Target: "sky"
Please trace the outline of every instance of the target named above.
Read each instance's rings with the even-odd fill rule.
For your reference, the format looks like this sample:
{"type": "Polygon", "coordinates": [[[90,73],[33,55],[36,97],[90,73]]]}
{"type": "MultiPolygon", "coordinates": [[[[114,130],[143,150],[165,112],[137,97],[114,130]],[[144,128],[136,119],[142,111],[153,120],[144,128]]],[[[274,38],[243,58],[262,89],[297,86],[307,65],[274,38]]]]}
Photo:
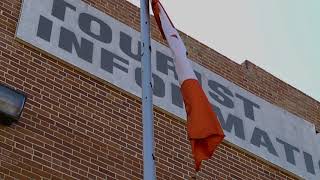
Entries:
{"type": "MultiPolygon", "coordinates": [[[[289,84],[320,102],[320,0],[269,0],[265,1],[255,0],[203,0],[199,1],[193,0],[162,0],[161,2],[172,20],[176,28],[227,57],[240,64],[245,60],[248,60],[289,84]]],[[[141,0],[126,0],[138,6],[141,0]]]]}

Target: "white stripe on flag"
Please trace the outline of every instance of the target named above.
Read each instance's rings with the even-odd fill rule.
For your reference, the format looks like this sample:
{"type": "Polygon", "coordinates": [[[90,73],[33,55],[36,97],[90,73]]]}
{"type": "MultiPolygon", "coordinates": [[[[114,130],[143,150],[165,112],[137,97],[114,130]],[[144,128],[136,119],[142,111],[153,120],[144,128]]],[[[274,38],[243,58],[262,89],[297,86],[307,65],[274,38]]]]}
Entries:
{"type": "Polygon", "coordinates": [[[167,40],[168,44],[169,45],[174,57],[174,62],[176,71],[180,85],[186,80],[189,79],[197,79],[193,71],[193,69],[191,65],[190,60],[187,59],[186,52],[187,52],[183,42],[177,31],[172,25],[165,12],[162,7],[161,5],[160,7],[160,12],[159,14],[161,21],[162,28],[167,40]]]}

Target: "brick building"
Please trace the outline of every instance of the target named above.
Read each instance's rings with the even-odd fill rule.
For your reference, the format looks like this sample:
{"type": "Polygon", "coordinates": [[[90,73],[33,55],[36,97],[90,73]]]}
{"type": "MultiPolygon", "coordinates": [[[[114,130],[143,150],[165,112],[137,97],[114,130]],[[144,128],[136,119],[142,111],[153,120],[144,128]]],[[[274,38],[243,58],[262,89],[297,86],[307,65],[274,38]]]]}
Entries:
{"type": "MultiPolygon", "coordinates": [[[[139,9],[124,0],[0,0],[0,83],[24,92],[28,96],[20,121],[9,126],[0,125],[0,179],[142,179],[142,133],[141,102],[139,97],[141,82],[139,64],[139,9]]],[[[204,163],[196,179],[316,179],[320,177],[320,137],[315,133],[320,131],[320,103],[248,61],[238,64],[181,32],[188,50],[189,58],[193,60],[199,78],[217,110],[227,135],[226,140],[221,144],[213,157],[204,163]],[[289,138],[298,135],[306,135],[293,141],[289,138]],[[280,121],[275,121],[279,115],[280,121]],[[286,126],[287,122],[293,126],[286,126]]],[[[171,63],[170,54],[156,26],[155,21],[151,17],[152,27],[155,92],[154,118],[155,122],[155,151],[157,179],[188,179],[194,175],[191,151],[185,128],[184,112],[171,63]]]]}

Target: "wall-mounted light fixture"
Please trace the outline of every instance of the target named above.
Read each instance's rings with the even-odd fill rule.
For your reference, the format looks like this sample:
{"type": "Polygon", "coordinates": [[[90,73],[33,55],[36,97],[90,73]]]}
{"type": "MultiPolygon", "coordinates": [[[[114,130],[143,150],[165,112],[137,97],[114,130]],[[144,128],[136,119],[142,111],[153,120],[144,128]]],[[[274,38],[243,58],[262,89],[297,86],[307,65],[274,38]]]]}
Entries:
{"type": "Polygon", "coordinates": [[[25,104],[26,98],[25,94],[21,92],[9,87],[2,84],[0,84],[0,122],[5,125],[11,125],[13,121],[14,122],[18,121],[20,117],[25,104]]]}

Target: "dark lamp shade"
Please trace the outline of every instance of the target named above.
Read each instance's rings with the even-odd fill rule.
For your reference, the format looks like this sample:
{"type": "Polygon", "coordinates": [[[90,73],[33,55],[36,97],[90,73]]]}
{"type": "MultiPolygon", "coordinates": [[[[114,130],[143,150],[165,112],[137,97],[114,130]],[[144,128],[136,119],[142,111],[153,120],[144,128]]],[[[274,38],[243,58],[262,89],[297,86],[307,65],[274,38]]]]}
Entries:
{"type": "Polygon", "coordinates": [[[11,124],[12,121],[17,121],[19,118],[21,114],[25,103],[26,97],[23,93],[20,92],[6,86],[0,84],[0,118],[2,122],[5,122],[5,124],[11,124]]]}

